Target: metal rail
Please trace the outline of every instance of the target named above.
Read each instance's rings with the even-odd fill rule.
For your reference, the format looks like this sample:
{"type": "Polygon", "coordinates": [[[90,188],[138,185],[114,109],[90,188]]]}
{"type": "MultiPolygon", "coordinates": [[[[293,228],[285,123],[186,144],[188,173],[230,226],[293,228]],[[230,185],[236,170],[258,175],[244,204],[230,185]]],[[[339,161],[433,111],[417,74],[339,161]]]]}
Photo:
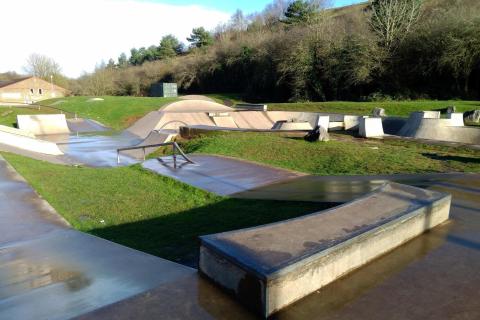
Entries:
{"type": "Polygon", "coordinates": [[[47,105],[36,103],[32,103],[34,104],[25,105],[13,106],[15,107],[28,109],[37,110],[41,110],[42,106],[44,108],[56,110],[60,111],[61,114],[68,114],[73,115],[76,120],[77,118],[77,113],[68,111],[58,108],[50,106],[45,106],[47,105]]]}
{"type": "Polygon", "coordinates": [[[176,142],[166,142],[164,143],[154,144],[141,146],[137,146],[121,148],[117,149],[117,164],[120,164],[120,152],[122,151],[135,150],[142,149],[143,151],[143,159],[145,162],[146,158],[146,148],[160,147],[165,146],[172,146],[173,154],[174,165],[176,168],[177,156],[176,152],[178,151],[179,155],[183,157],[184,158],[186,162],[194,164],[195,162],[188,158],[186,154],[184,152],[176,142]]]}

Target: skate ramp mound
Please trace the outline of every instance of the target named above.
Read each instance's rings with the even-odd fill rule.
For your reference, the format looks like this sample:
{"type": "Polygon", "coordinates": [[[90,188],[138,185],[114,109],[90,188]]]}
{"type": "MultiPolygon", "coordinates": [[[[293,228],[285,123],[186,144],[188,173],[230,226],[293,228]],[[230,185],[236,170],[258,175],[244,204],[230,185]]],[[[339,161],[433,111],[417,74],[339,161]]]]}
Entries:
{"type": "Polygon", "coordinates": [[[199,100],[211,102],[215,102],[216,101],[211,98],[203,95],[186,95],[184,96],[180,96],[179,99],[184,100],[199,100]]]}
{"type": "Polygon", "coordinates": [[[472,144],[480,144],[480,128],[470,127],[463,126],[463,122],[458,120],[455,116],[445,119],[440,118],[440,115],[435,114],[432,112],[413,112],[410,116],[406,123],[397,134],[400,136],[422,139],[472,144]]]}
{"type": "MultiPolygon", "coordinates": [[[[170,132],[167,130],[163,131],[153,131],[140,143],[133,147],[138,147],[155,145],[172,141],[177,134],[175,131],[170,132]]],[[[148,148],[140,149],[126,150],[119,152],[123,155],[125,155],[138,160],[144,159],[148,155],[152,153],[158,149],[158,147],[146,147],[148,148]]]]}
{"type": "Polygon", "coordinates": [[[183,100],[171,103],[161,108],[159,111],[166,112],[224,112],[235,111],[231,108],[226,106],[215,102],[202,100],[183,100]]]}
{"type": "Polygon", "coordinates": [[[46,114],[42,115],[17,115],[17,120],[18,128],[22,130],[28,131],[36,135],[64,134],[69,134],[70,132],[65,115],[63,114],[46,114]]]}
{"type": "Polygon", "coordinates": [[[55,143],[38,139],[30,132],[21,129],[17,129],[4,126],[0,124],[0,144],[6,145],[20,149],[44,154],[53,155],[62,155],[63,153],[55,143]]]}

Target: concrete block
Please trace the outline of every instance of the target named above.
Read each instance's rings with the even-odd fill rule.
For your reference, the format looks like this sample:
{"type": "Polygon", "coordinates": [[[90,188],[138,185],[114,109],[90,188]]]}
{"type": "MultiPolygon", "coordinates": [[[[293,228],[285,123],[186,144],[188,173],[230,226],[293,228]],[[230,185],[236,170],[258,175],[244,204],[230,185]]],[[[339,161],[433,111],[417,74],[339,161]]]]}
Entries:
{"type": "Polygon", "coordinates": [[[359,128],[360,119],[362,118],[361,116],[347,115],[345,115],[344,118],[344,130],[358,130],[359,128]]]}
{"type": "Polygon", "coordinates": [[[231,293],[246,306],[265,317],[269,316],[374,259],[447,220],[449,216],[451,196],[441,193],[398,184],[391,183],[370,194],[345,205],[325,211],[273,224],[201,237],[199,268],[200,272],[231,293]]]}
{"type": "Polygon", "coordinates": [[[329,124],[329,131],[337,131],[344,130],[345,126],[343,121],[331,121],[329,124]]]}
{"type": "Polygon", "coordinates": [[[422,114],[422,118],[427,119],[440,119],[441,117],[441,112],[439,111],[423,111],[418,113],[422,114]]]}
{"type": "Polygon", "coordinates": [[[381,118],[371,118],[365,117],[360,119],[359,130],[359,135],[362,137],[380,137],[384,135],[382,120],[381,118]]]}
{"type": "Polygon", "coordinates": [[[319,115],[317,116],[316,125],[322,127],[328,131],[330,121],[330,117],[329,116],[325,116],[319,115]]]}
{"type": "Polygon", "coordinates": [[[464,126],[464,122],[463,113],[451,113],[447,115],[447,118],[450,119],[450,126],[457,127],[462,127],[464,126]]]}

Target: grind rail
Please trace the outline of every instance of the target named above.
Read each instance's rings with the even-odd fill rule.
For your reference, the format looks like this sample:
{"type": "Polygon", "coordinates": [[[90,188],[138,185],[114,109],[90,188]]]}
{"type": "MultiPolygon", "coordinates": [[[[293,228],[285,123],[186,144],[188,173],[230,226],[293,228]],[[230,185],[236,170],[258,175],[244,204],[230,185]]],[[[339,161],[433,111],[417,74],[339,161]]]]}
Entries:
{"type": "Polygon", "coordinates": [[[166,146],[172,146],[174,165],[176,166],[177,156],[177,150],[179,154],[179,155],[183,157],[186,162],[194,164],[195,162],[188,158],[186,154],[184,152],[176,142],[164,142],[166,143],[153,144],[141,146],[137,146],[121,148],[117,149],[117,164],[120,164],[120,152],[130,150],[135,150],[142,149],[143,151],[143,159],[145,162],[146,158],[146,148],[152,148],[166,146]]]}

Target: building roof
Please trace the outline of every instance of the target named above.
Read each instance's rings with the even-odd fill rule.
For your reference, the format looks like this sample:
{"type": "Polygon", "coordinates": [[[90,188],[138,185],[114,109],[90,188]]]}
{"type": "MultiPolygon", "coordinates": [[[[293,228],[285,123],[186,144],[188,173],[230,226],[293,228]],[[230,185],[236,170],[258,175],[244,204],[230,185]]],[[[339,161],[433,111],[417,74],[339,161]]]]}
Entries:
{"type": "Polygon", "coordinates": [[[30,78],[34,78],[29,76],[28,77],[24,77],[12,80],[0,80],[0,88],[5,87],[18,82],[29,79],[30,78]]]}
{"type": "Polygon", "coordinates": [[[24,77],[19,78],[12,80],[6,80],[4,81],[0,80],[0,89],[4,88],[17,83],[30,79],[35,79],[38,81],[42,82],[47,83],[50,85],[52,85],[59,90],[62,90],[66,92],[69,92],[69,90],[59,86],[55,84],[51,84],[51,83],[41,78],[34,76],[26,76],[24,77]]]}

